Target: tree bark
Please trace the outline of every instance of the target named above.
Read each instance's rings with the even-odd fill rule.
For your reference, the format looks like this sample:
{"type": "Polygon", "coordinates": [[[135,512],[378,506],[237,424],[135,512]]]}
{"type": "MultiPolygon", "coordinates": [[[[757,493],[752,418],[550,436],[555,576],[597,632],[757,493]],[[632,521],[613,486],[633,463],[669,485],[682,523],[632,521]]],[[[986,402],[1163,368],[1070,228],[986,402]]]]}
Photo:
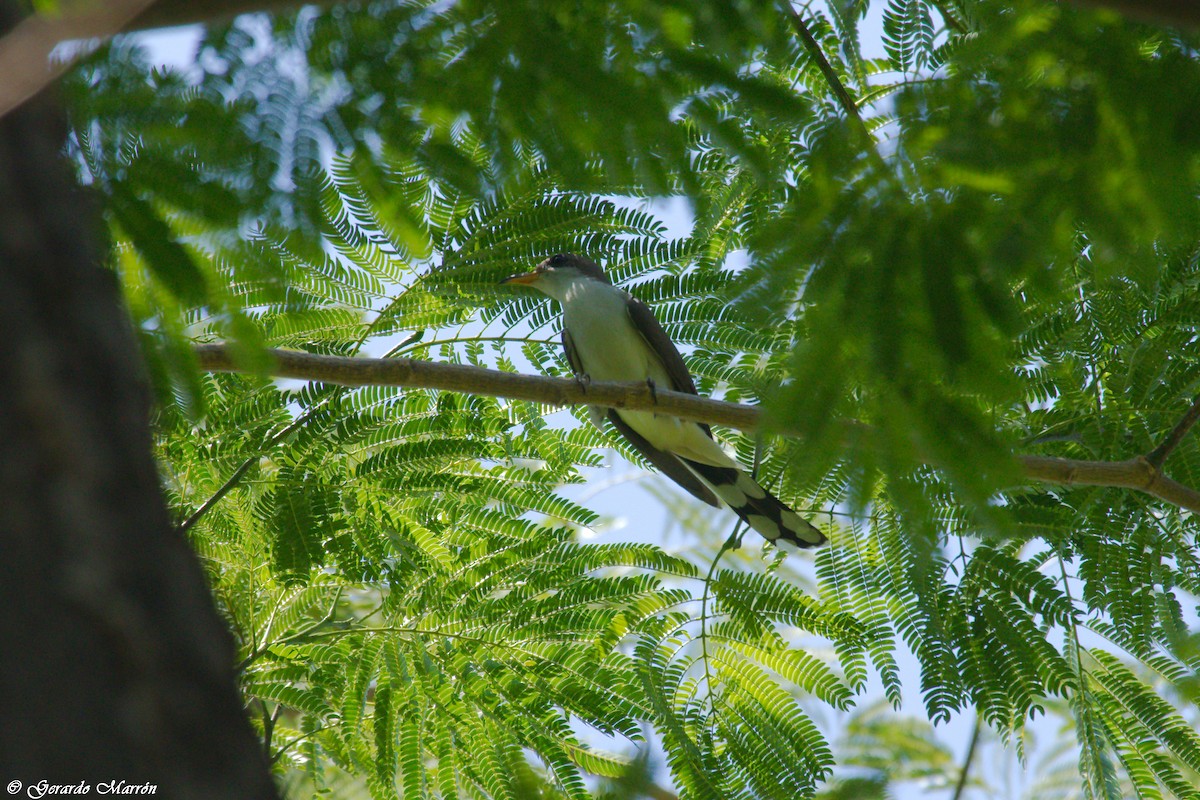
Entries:
{"type": "MultiPolygon", "coordinates": [[[[55,99],[44,92],[0,121],[0,342],[0,527],[0,780],[12,794],[24,796],[29,785],[87,784],[98,795],[111,782],[155,785],[158,798],[275,798],[276,792],[236,690],[232,641],[213,605],[201,567],[186,541],[172,529],[151,451],[148,396],[137,346],[110,273],[98,266],[101,237],[97,210],[76,184],[61,154],[67,129],[55,99]]],[[[0,32],[11,28],[20,17],[13,0],[0,0],[0,32]]]]}

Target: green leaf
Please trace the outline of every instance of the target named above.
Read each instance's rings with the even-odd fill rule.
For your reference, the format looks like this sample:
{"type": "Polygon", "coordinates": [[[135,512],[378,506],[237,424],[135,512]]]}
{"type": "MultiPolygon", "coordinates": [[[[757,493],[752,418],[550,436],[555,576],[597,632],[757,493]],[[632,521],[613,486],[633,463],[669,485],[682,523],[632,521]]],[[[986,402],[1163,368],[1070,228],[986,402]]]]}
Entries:
{"type": "Polygon", "coordinates": [[[155,278],[182,304],[189,306],[201,306],[207,301],[208,292],[204,275],[194,260],[153,205],[139,196],[134,189],[122,183],[115,183],[112,187],[110,210],[123,231],[138,249],[155,278]]]}

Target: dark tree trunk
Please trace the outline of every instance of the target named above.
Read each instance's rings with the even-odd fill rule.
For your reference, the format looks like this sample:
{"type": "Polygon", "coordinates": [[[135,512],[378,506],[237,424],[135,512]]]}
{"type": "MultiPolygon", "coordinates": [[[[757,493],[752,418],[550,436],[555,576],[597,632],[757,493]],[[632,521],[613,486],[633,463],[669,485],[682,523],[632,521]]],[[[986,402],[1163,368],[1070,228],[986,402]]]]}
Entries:
{"type": "MultiPolygon", "coordinates": [[[[0,120],[0,782],[89,783],[95,796],[100,782],[153,783],[160,798],[269,798],[277,796],[235,686],[232,641],[215,610],[196,556],[169,522],[151,452],[147,393],[135,340],[110,273],[101,268],[98,210],[75,184],[61,154],[66,128],[54,98],[46,92],[0,120]]],[[[19,14],[12,0],[0,0],[0,33],[11,28],[19,14]]]]}

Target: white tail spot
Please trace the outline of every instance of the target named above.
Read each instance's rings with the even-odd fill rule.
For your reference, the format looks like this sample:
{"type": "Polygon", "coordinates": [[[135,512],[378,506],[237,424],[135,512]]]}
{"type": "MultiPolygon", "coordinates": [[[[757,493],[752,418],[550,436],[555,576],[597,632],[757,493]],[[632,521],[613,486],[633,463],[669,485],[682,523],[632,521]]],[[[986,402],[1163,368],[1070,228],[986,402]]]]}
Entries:
{"type": "Polygon", "coordinates": [[[778,526],[766,516],[753,515],[747,515],[746,519],[750,526],[764,537],[773,543],[780,539],[781,532],[778,526]]]}
{"type": "Polygon", "coordinates": [[[748,475],[739,471],[737,481],[737,487],[749,497],[760,500],[766,498],[766,492],[748,475]]]}
{"type": "Polygon", "coordinates": [[[794,512],[785,508],[781,513],[781,519],[785,527],[794,533],[799,539],[819,545],[825,537],[811,525],[794,512]]]}
{"type": "Polygon", "coordinates": [[[746,496],[738,487],[727,484],[715,485],[712,487],[725,503],[734,508],[741,508],[747,504],[747,500],[746,496]]]}

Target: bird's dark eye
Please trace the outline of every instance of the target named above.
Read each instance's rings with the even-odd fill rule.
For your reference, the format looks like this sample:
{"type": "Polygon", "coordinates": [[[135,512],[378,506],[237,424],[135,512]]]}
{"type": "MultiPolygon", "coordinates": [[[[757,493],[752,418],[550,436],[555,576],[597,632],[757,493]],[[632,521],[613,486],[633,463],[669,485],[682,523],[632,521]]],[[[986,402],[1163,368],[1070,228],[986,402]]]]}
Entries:
{"type": "Polygon", "coordinates": [[[567,261],[567,256],[563,254],[556,254],[549,259],[549,266],[555,268],[563,266],[567,261]]]}

